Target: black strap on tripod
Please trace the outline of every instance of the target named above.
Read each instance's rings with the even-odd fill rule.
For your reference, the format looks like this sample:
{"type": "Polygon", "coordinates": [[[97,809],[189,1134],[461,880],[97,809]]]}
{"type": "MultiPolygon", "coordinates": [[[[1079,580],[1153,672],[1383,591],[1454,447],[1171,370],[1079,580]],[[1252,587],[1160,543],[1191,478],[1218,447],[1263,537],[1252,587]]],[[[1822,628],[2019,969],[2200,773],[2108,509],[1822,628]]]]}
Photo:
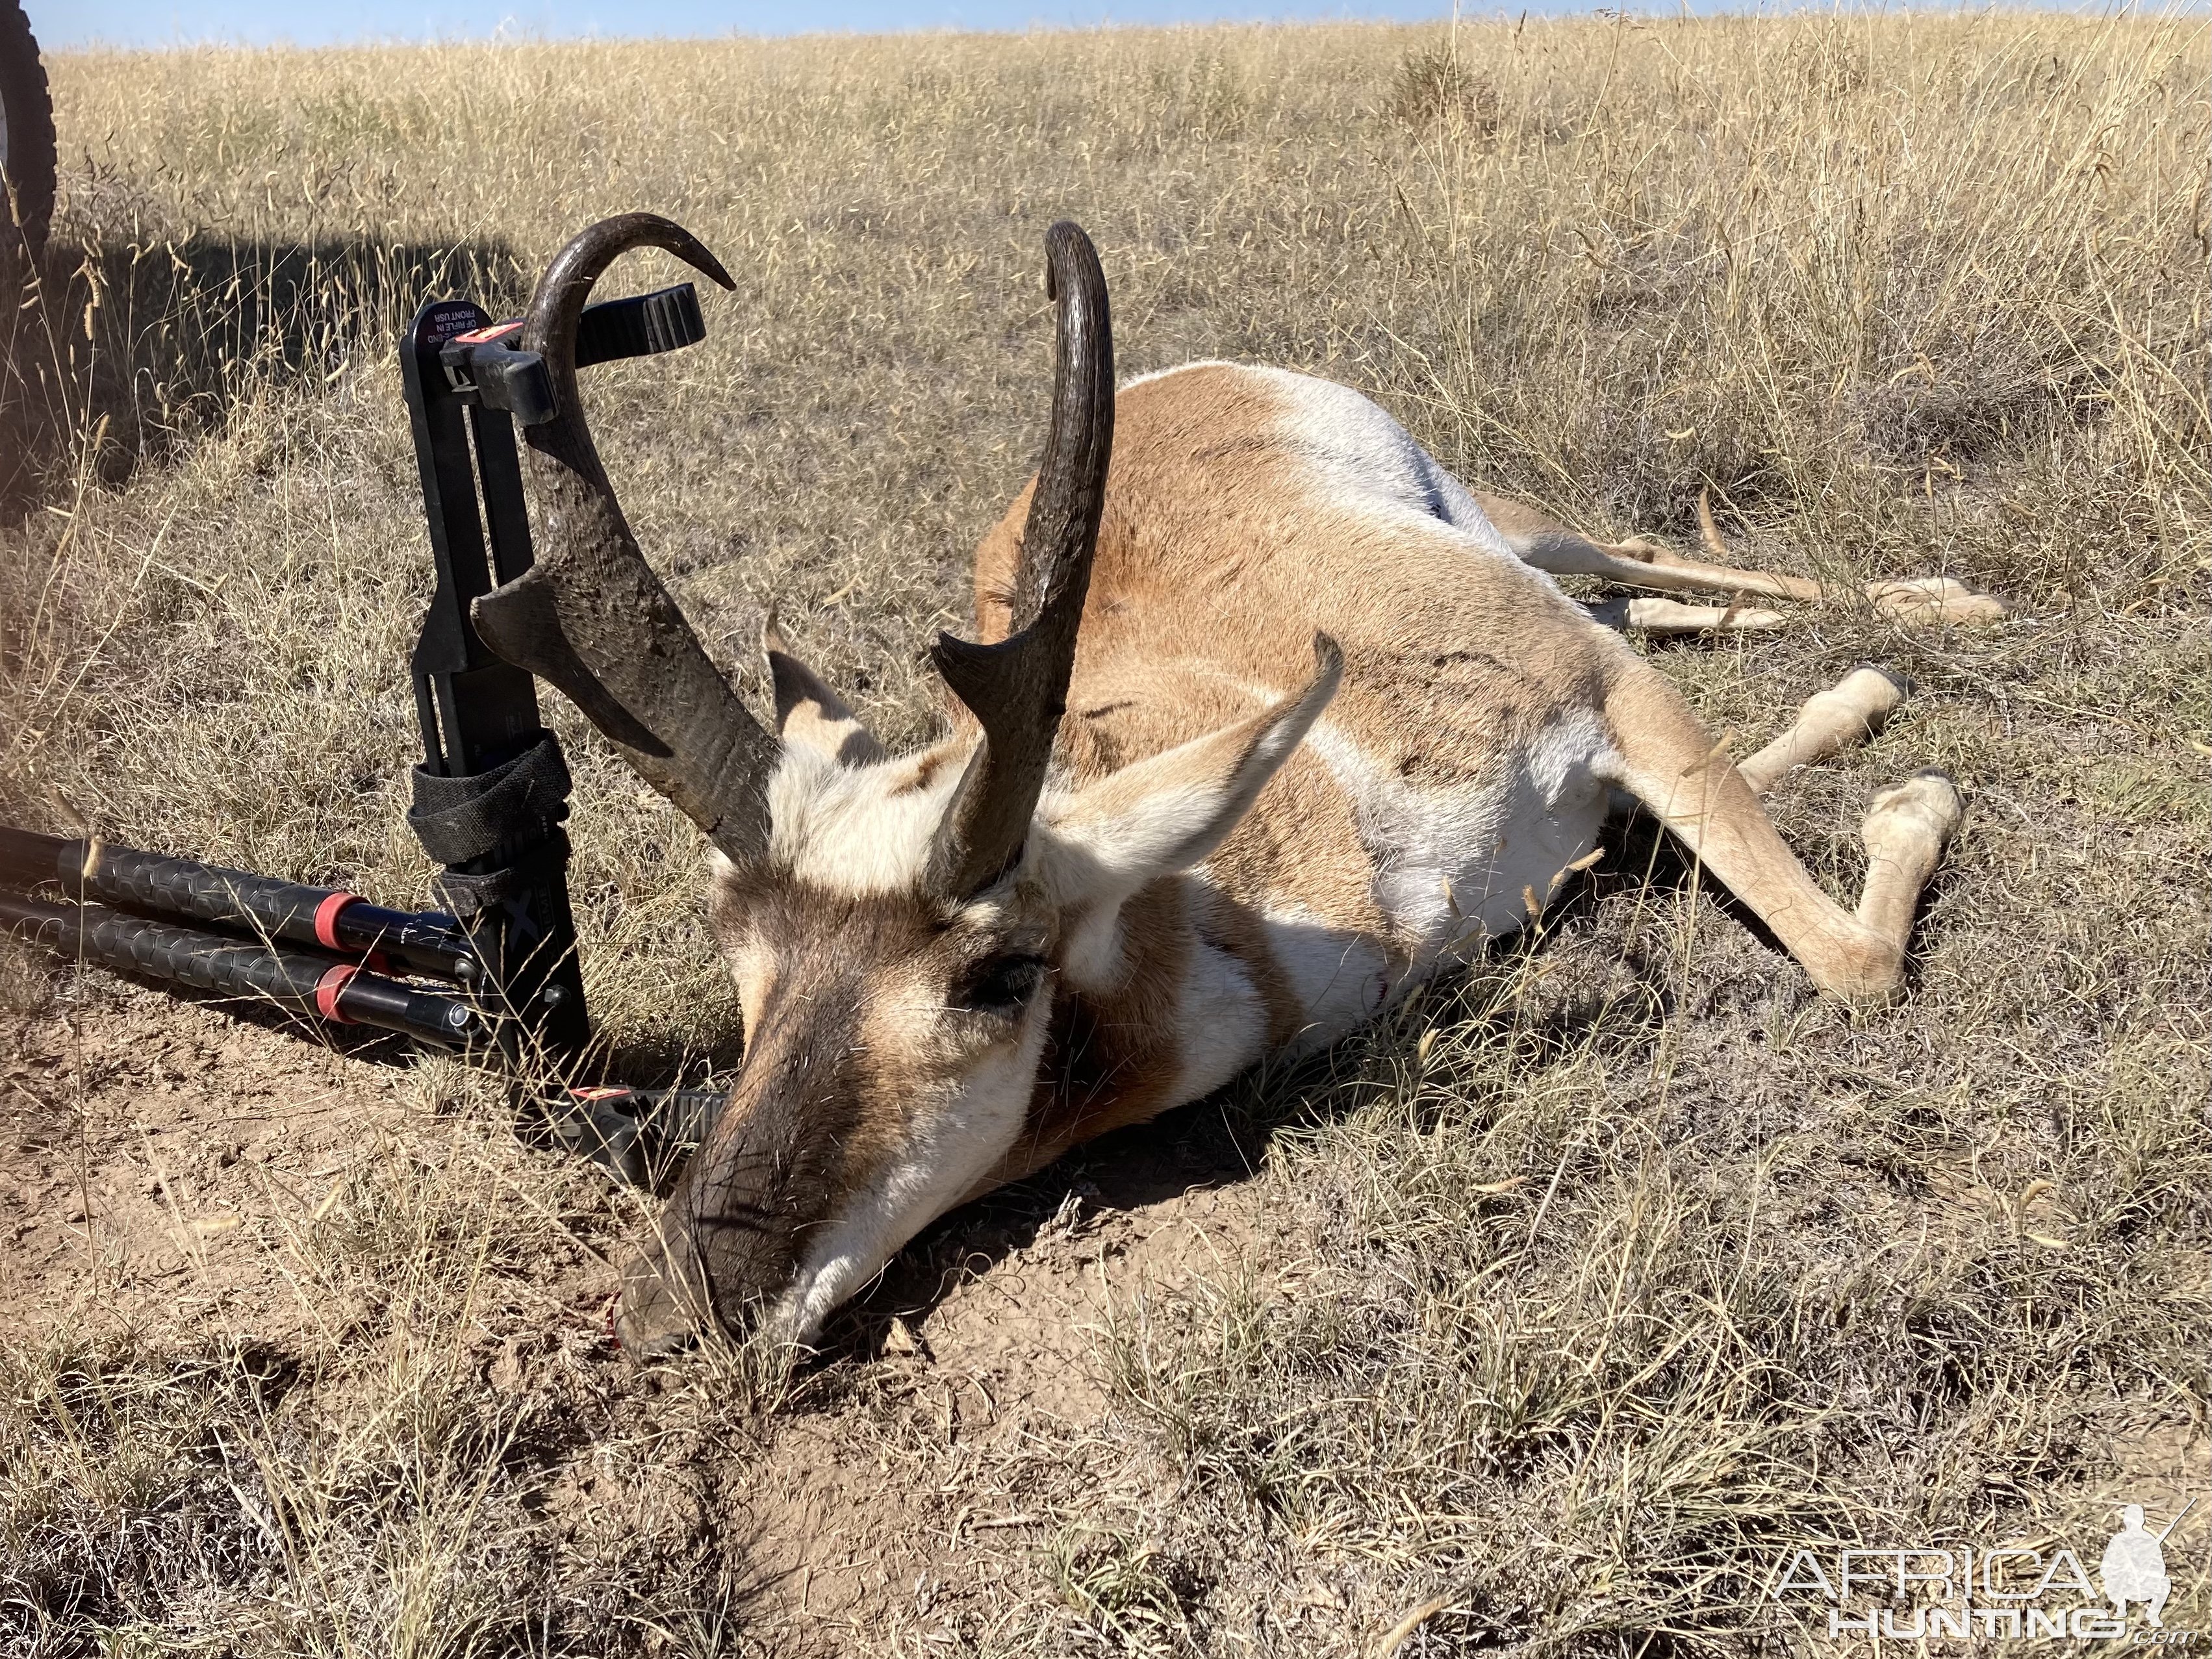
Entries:
{"type": "Polygon", "coordinates": [[[567,817],[571,780],[556,738],[543,732],[540,740],[513,759],[483,773],[460,777],[446,776],[418,765],[412,773],[413,802],[407,820],[427,853],[443,866],[460,866],[487,858],[504,848],[522,848],[543,838],[567,817]]]}
{"type": "Polygon", "coordinates": [[[490,1012],[520,1025],[507,1029],[507,1047],[565,1075],[584,1045],[587,1032],[565,878],[570,848],[562,825],[568,815],[570,778],[557,741],[550,732],[539,732],[537,741],[512,758],[481,772],[451,777],[417,765],[411,773],[414,799],[407,820],[427,852],[444,867],[433,884],[438,900],[454,915],[491,969],[478,993],[490,1012]]]}
{"type": "Polygon", "coordinates": [[[556,739],[546,732],[538,742],[514,759],[483,773],[460,777],[445,777],[418,765],[411,773],[414,799],[407,820],[428,854],[447,868],[434,884],[441,902],[464,922],[499,908],[516,896],[553,880],[563,880],[569,848],[560,824],[567,817],[570,778],[556,739]]]}

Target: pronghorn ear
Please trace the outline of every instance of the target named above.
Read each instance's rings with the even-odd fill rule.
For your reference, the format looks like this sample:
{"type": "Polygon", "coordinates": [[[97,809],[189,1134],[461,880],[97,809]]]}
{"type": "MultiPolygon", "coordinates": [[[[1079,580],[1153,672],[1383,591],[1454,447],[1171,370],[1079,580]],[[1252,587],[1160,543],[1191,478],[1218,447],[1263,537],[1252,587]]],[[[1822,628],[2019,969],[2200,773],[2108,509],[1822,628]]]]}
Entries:
{"type": "Polygon", "coordinates": [[[786,743],[813,749],[842,765],[863,765],[884,758],[887,752],[838,696],[811,669],[792,653],[772,611],[763,624],[763,639],[774,685],[779,734],[786,743]]]}
{"type": "Polygon", "coordinates": [[[1221,842],[1305,735],[1337,690],[1343,664],[1340,647],[1328,635],[1315,635],[1316,674],[1303,689],[1244,721],[1127,767],[1073,795],[1049,817],[1048,878],[1062,903],[1118,903],[1147,882],[1204,860],[1221,842]]]}

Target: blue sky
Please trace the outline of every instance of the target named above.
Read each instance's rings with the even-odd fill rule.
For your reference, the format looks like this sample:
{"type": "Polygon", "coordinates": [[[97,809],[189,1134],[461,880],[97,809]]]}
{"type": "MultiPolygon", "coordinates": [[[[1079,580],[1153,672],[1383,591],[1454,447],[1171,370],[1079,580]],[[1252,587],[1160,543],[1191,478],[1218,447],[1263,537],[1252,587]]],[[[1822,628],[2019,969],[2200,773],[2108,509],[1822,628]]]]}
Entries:
{"type": "MultiPolygon", "coordinates": [[[[1360,18],[1424,19],[1448,15],[1451,0],[27,0],[26,9],[42,46],[52,50],[98,43],[147,46],[211,40],[311,45],[371,39],[476,39],[506,33],[539,36],[713,36],[730,33],[779,34],[823,30],[879,31],[920,28],[1019,29],[1030,27],[1244,20],[1360,18]]],[[[1597,0],[1537,0],[1530,10],[1585,9],[1597,0]]]]}

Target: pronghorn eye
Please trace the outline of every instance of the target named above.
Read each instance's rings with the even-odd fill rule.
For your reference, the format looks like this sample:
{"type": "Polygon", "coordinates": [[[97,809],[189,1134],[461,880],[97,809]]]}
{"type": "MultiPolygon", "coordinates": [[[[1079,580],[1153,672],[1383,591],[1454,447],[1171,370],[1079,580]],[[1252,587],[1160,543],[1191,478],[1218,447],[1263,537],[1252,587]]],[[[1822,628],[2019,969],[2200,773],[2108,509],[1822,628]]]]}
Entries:
{"type": "Polygon", "coordinates": [[[1005,1015],[1015,1012],[1032,996],[1042,981],[1045,968],[1043,959],[1033,955],[1007,955],[992,957],[976,965],[954,991],[952,1000],[955,1006],[970,1011],[1005,1015]]]}

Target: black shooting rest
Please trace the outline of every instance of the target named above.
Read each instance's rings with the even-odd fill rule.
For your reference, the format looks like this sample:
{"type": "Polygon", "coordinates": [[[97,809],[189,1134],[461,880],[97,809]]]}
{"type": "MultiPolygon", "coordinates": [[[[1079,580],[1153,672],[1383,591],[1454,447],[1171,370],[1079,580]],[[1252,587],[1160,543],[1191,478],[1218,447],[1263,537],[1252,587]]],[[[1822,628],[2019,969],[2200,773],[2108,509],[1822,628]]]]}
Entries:
{"type": "MultiPolygon", "coordinates": [[[[105,843],[0,828],[0,927],[57,954],[160,983],[253,1000],[313,1019],[374,1025],[506,1067],[518,1079],[552,1079],[523,1101],[525,1121],[635,1183],[647,1178],[647,1154],[697,1143],[721,1100],[718,1091],[629,1089],[586,1079],[590,1030],[566,881],[569,778],[557,739],[541,722],[534,678],[491,654],[470,623],[471,602],[530,568],[533,556],[514,427],[552,415],[550,380],[539,356],[513,349],[520,322],[496,322],[468,301],[436,301],[419,311],[398,353],[437,579],[410,665],[424,757],[414,769],[410,825],[442,871],[434,885],[444,911],[401,912],[369,904],[352,895],[105,843]]],[[[578,366],[678,349],[706,334],[693,285],[589,306],[579,329],[578,366]]]]}

